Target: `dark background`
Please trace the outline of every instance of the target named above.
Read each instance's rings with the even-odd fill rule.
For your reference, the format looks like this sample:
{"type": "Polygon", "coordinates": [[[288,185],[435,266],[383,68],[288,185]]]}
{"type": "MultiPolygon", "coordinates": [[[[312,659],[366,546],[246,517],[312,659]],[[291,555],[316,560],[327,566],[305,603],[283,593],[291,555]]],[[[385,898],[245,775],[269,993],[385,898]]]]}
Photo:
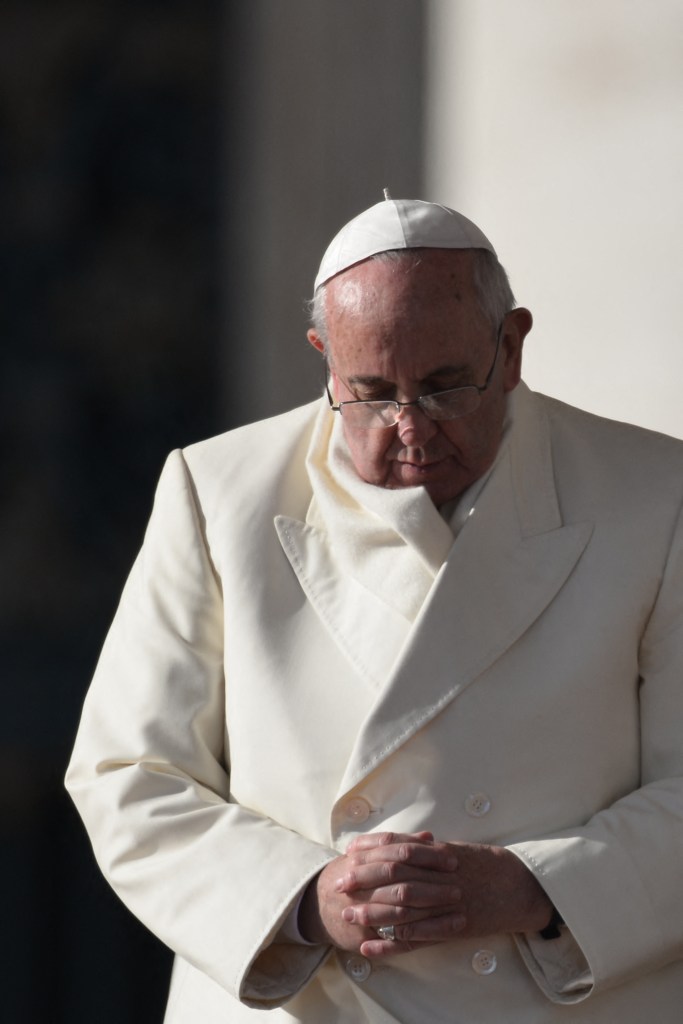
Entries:
{"type": "Polygon", "coordinates": [[[4,461],[1,513],[3,690],[5,697],[0,736],[3,907],[2,1019],[10,1024],[161,1021],[171,955],[128,914],[99,875],[82,828],[61,784],[83,696],[149,510],[155,481],[165,452],[227,426],[216,370],[220,340],[220,270],[225,218],[220,181],[226,164],[222,59],[224,10],[217,2],[13,3],[0,13],[1,138],[2,366],[0,400],[4,461]]]}
{"type": "Polygon", "coordinates": [[[322,382],[320,365],[305,348],[303,303],[325,244],[346,219],[380,199],[383,185],[397,195],[419,193],[422,137],[422,6],[419,0],[136,0],[5,0],[0,11],[0,218],[1,298],[0,437],[2,444],[0,636],[4,710],[0,725],[2,927],[2,1020],[10,1024],[158,1024],[162,1019],[172,955],[124,909],[103,881],[62,783],[82,701],[127,572],[142,538],[158,474],[168,450],[315,397],[322,382]]]}

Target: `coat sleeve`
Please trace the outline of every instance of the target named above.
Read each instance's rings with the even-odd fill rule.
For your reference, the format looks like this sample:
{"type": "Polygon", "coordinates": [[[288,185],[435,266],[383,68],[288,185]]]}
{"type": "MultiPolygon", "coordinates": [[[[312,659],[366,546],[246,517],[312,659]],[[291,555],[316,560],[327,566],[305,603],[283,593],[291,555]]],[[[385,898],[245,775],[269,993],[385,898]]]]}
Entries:
{"type": "Polygon", "coordinates": [[[593,817],[584,826],[509,847],[534,872],[569,927],[560,939],[547,941],[535,936],[517,936],[518,947],[536,980],[553,1002],[575,1002],[683,958],[683,529],[679,518],[656,602],[640,644],[640,709],[641,787],[593,817]]]}
{"type": "Polygon", "coordinates": [[[129,577],[88,694],[65,783],[87,827],[100,868],[121,899],[144,924],[179,955],[247,1004],[268,1008],[286,1001],[310,979],[327,954],[326,948],[286,942],[278,931],[305,885],[336,853],[231,800],[225,718],[223,662],[224,623],[221,584],[207,550],[201,511],[181,452],[171,454],[162,474],[144,544],[129,577]]]}

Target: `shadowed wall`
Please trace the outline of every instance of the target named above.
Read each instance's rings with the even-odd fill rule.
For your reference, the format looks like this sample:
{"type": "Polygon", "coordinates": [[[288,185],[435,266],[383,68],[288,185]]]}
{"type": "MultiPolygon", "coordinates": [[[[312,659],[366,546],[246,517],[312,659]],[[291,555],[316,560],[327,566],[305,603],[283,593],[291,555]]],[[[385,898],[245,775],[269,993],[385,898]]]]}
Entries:
{"type": "Polygon", "coordinates": [[[306,344],[303,307],[323,245],[344,220],[381,197],[381,187],[418,192],[421,154],[421,5],[418,0],[225,1],[215,0],[9,0],[0,10],[0,252],[2,259],[0,422],[3,453],[0,618],[5,709],[0,724],[1,820],[3,1019],[8,1024],[154,1024],[162,1020],[171,956],[122,906],[103,880],[61,782],[85,692],[126,575],[141,541],[160,467],[168,450],[316,396],[322,381],[320,364],[306,344]]]}

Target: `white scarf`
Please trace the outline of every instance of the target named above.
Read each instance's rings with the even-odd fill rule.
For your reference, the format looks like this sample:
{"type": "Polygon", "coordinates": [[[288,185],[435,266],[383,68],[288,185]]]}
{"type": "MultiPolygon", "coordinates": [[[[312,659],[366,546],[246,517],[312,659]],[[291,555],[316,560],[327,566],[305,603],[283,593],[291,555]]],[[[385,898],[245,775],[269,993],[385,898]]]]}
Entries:
{"type": "MultiPolygon", "coordinates": [[[[387,489],[362,481],[354,467],[344,435],[340,416],[331,416],[328,407],[323,407],[317,418],[306,461],[313,494],[306,518],[307,523],[327,534],[331,556],[339,568],[402,615],[412,625],[456,538],[464,526],[492,471],[492,467],[455,500],[438,511],[423,487],[387,489]]],[[[512,424],[512,403],[508,403],[504,434],[494,465],[508,442],[512,424]]]]}
{"type": "Polygon", "coordinates": [[[341,571],[349,575],[412,623],[429,592],[436,576],[453,543],[454,535],[422,487],[390,490],[367,483],[360,478],[352,462],[339,417],[332,416],[328,409],[323,409],[317,420],[307,458],[307,467],[313,494],[306,521],[327,535],[331,554],[341,571]]]}

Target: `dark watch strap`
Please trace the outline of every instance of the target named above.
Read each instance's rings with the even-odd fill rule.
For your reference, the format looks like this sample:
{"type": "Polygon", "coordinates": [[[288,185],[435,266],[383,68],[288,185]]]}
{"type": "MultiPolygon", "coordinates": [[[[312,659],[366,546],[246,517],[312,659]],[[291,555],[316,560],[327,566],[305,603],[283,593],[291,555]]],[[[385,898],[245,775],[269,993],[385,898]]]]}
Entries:
{"type": "Polygon", "coordinates": [[[551,940],[560,937],[560,926],[564,925],[565,923],[557,908],[553,908],[553,914],[547,926],[543,929],[539,933],[544,940],[551,940]]]}

